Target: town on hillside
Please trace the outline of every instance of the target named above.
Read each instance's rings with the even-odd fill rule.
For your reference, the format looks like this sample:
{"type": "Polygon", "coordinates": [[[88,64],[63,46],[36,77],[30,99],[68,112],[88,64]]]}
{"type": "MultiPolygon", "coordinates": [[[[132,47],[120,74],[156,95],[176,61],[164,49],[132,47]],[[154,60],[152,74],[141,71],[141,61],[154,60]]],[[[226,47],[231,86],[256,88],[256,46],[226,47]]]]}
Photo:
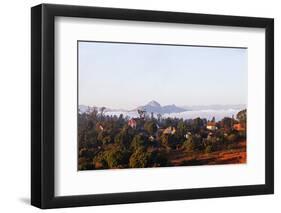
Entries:
{"type": "Polygon", "coordinates": [[[138,116],[132,118],[121,115],[105,115],[106,107],[101,108],[93,108],[87,112],[78,112],[78,170],[116,169],[129,168],[141,168],[160,167],[183,166],[212,165],[246,163],[246,151],[247,113],[246,109],[242,110],[231,117],[226,117],[217,121],[214,116],[210,121],[204,118],[186,119],[164,117],[159,113],[147,112],[138,108],[138,116]]]}

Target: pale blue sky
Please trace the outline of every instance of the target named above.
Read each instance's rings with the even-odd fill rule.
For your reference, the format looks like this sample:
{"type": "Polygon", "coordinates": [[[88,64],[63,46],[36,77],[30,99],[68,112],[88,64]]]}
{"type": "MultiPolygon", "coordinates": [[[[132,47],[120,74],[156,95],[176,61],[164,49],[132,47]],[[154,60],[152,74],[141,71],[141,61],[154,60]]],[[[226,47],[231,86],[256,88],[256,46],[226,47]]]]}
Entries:
{"type": "Polygon", "coordinates": [[[88,42],[78,42],[79,54],[79,104],[93,106],[104,106],[110,108],[114,108],[131,109],[144,104],[152,100],[158,101],[161,105],[174,104],[179,106],[188,105],[237,104],[247,104],[247,49],[235,48],[226,48],[204,47],[159,45],[116,43],[88,42]]]}

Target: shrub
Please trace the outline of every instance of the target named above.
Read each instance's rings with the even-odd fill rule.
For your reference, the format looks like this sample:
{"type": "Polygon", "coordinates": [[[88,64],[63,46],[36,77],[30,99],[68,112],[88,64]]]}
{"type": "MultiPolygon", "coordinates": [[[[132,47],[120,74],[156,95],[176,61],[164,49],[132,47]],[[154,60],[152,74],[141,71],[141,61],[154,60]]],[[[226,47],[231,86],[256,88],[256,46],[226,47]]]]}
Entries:
{"type": "Polygon", "coordinates": [[[228,146],[227,144],[227,149],[230,150],[237,148],[236,147],[236,145],[234,144],[229,144],[228,146]]]}
{"type": "Polygon", "coordinates": [[[186,150],[187,151],[192,152],[190,151],[195,151],[196,150],[196,146],[195,143],[194,143],[191,141],[186,141],[183,145],[186,150]]]}
{"type": "Polygon", "coordinates": [[[215,151],[215,147],[211,145],[207,145],[205,149],[206,154],[207,153],[210,153],[214,151],[215,151]]]}
{"type": "Polygon", "coordinates": [[[167,166],[168,162],[167,153],[156,151],[152,151],[154,152],[151,152],[149,160],[149,164],[152,166],[167,166]]]}
{"type": "Polygon", "coordinates": [[[109,167],[106,160],[104,156],[104,153],[101,152],[92,159],[93,167],[94,165],[95,169],[105,169],[109,167]]]}
{"type": "Polygon", "coordinates": [[[239,137],[235,134],[230,134],[227,138],[228,141],[231,142],[235,142],[238,138],[239,137]]]}
{"type": "Polygon", "coordinates": [[[128,164],[129,156],[130,156],[129,152],[124,149],[122,149],[118,147],[114,147],[104,153],[104,158],[106,161],[109,168],[116,168],[128,164]]]}

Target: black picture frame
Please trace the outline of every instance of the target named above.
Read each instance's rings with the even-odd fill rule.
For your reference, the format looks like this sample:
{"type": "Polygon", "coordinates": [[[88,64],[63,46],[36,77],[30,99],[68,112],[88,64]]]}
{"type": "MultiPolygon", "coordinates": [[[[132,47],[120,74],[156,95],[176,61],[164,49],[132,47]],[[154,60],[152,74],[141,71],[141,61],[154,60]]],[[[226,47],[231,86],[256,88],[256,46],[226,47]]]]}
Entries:
{"type": "Polygon", "coordinates": [[[139,10],[95,7],[42,4],[31,8],[31,204],[42,209],[51,208],[84,206],[114,204],[148,202],[176,200],[206,198],[268,194],[274,193],[274,20],[270,18],[263,18],[217,15],[172,12],[139,10]],[[257,185],[231,186],[207,188],[136,192],[104,194],[63,196],[57,197],[54,194],[55,185],[54,156],[55,105],[54,64],[55,57],[54,50],[54,21],[57,16],[109,19],[154,22],[209,25],[247,27],[256,28],[264,28],[266,33],[265,63],[265,77],[266,123],[265,133],[265,184],[257,185]]]}

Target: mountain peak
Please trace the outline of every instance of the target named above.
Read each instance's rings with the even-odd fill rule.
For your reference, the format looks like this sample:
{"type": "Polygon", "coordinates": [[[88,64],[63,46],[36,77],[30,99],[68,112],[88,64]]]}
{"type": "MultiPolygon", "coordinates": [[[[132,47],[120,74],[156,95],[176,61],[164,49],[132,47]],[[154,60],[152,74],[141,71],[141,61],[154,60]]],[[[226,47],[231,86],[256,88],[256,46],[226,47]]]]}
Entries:
{"type": "Polygon", "coordinates": [[[154,113],[158,113],[162,114],[169,113],[174,113],[186,111],[185,109],[178,107],[174,104],[170,105],[161,106],[157,101],[153,100],[147,104],[143,106],[138,107],[138,109],[140,109],[144,110],[149,113],[153,112],[154,113]]]}
{"type": "Polygon", "coordinates": [[[147,104],[147,105],[155,107],[161,107],[161,106],[157,101],[153,100],[151,101],[147,104]]]}

